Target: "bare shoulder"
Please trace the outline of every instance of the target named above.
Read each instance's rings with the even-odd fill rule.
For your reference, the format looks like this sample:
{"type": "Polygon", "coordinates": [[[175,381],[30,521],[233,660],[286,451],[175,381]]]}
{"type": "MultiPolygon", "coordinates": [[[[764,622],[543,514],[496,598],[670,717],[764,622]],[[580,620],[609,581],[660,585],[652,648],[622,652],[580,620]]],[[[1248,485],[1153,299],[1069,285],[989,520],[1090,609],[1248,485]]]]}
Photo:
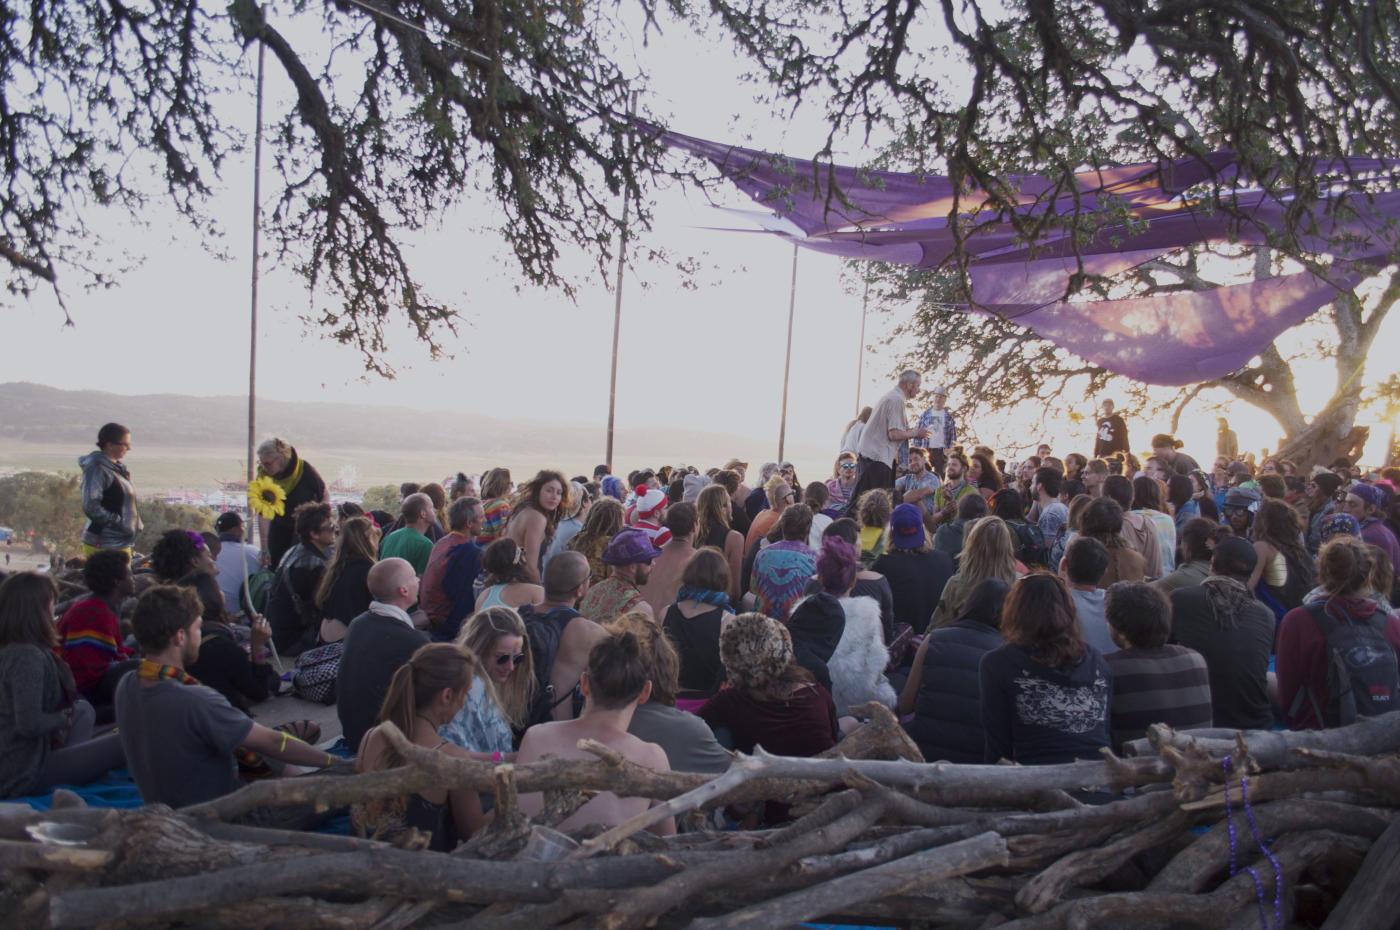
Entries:
{"type": "Polygon", "coordinates": [[[558,753],[558,747],[567,740],[561,730],[565,726],[565,722],[546,722],[533,725],[527,729],[522,738],[516,760],[518,764],[536,760],[548,753],[558,753]]]}
{"type": "Polygon", "coordinates": [[[573,641],[596,641],[606,636],[607,632],[604,627],[587,617],[580,616],[571,619],[564,629],[563,638],[573,641]]]}
{"type": "Polygon", "coordinates": [[[642,740],[631,733],[625,733],[617,740],[617,744],[613,747],[637,764],[642,765],[657,771],[670,771],[669,760],[663,748],[658,744],[642,740]]]}

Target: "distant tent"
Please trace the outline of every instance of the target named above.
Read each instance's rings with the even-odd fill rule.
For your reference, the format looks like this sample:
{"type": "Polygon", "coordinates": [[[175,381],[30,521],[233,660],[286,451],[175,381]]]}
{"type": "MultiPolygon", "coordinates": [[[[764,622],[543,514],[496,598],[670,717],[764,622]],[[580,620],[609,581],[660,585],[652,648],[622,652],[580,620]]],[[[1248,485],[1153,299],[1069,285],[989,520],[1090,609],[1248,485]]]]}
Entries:
{"type": "MultiPolygon", "coordinates": [[[[1026,246],[1003,214],[990,208],[978,214],[984,194],[965,194],[957,205],[965,230],[972,303],[961,309],[1005,316],[1047,340],[1111,371],[1154,384],[1181,385],[1223,376],[1247,364],[1285,330],[1306,318],[1400,254],[1400,190],[1370,195],[1352,192],[1323,200],[1301,249],[1332,257],[1330,281],[1304,271],[1210,289],[1122,299],[1063,299],[1072,276],[1082,270],[1063,230],[1051,229],[1049,239],[1026,246]]],[[[865,170],[817,163],[662,131],[659,141],[711,161],[737,187],[773,212],[734,211],[768,232],[824,254],[932,268],[942,265],[955,250],[949,221],[956,193],[949,177],[865,170]]],[[[1265,244],[1269,230],[1283,228],[1286,205],[1276,196],[1243,186],[1233,199],[1234,216],[1188,197],[1190,190],[1213,176],[1233,178],[1237,166],[1231,153],[1218,152],[1205,163],[1194,160],[1121,166],[1078,174],[1078,208],[1071,193],[1058,193],[1048,177],[1025,175],[1006,178],[1022,216],[1065,215],[1111,203],[1125,210],[1134,225],[1107,225],[1078,250],[1085,274],[1110,277],[1194,243],[1265,244]]],[[[1387,176],[1393,187],[1400,162],[1359,158],[1318,167],[1321,177],[1387,176]]]]}

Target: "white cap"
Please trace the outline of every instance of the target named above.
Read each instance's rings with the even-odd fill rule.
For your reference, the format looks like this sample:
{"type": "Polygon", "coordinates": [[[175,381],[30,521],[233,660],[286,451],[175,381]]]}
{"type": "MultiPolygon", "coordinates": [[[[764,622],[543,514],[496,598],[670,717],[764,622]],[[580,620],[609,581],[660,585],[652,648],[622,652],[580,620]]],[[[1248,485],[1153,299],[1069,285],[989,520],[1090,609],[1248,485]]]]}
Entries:
{"type": "Polygon", "coordinates": [[[948,391],[946,387],[942,385],[937,385],[933,391],[933,395],[948,396],[948,391]]]}

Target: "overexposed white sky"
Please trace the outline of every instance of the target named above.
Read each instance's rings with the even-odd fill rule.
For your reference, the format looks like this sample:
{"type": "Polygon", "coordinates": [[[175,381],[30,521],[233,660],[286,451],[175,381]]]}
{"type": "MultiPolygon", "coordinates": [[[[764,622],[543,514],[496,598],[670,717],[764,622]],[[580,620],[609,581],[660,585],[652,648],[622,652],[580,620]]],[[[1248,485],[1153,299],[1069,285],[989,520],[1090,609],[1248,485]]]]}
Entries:
{"type": "MultiPolygon", "coordinates": [[[[268,398],[411,405],[423,409],[473,409],[493,416],[591,424],[606,429],[614,295],[595,270],[575,305],[559,295],[520,285],[511,257],[494,236],[470,232],[482,215],[470,197],[436,227],[408,239],[410,260],[427,291],[458,306],[463,317],[457,337],[442,336],[454,358],[432,361],[405,326],[393,328],[387,360],[400,371],[396,381],[364,380],[361,357],[300,320],[327,296],[309,300],[304,283],[285,267],[263,263],[258,338],[258,394],[268,398]]],[[[76,326],[66,329],[50,294],[2,310],[11,347],[0,380],[27,380],[70,389],[99,389],[123,393],[240,394],[248,388],[251,152],[228,161],[210,212],[223,229],[222,258],[200,244],[197,231],[162,205],[154,207],[144,230],[113,214],[90,219],[112,250],[123,249],[145,259],[111,290],[89,293],[69,287],[65,297],[76,326]]],[[[771,440],[776,457],[793,248],[770,236],[704,229],[742,224],[708,206],[703,194],[673,188],[658,195],[654,226],[637,244],[696,258],[703,267],[692,290],[664,269],[640,264],[624,280],[617,401],[617,426],[677,425],[771,440]]],[[[625,51],[648,73],[645,107],[681,132],[808,157],[827,135],[819,103],[789,118],[760,107],[731,48],[672,25],[625,51]]],[[[789,443],[835,444],[856,408],[861,296],[844,292],[839,259],[801,252],[787,424],[789,443]]],[[[1278,430],[1270,420],[1244,407],[1230,413],[1244,447],[1273,446],[1278,430]]],[[[866,354],[862,404],[888,389],[891,357],[878,351],[866,354]]],[[[1191,451],[1213,449],[1214,415],[1189,418],[1180,432],[1191,451]]],[[[1065,424],[1049,434],[1059,448],[1087,447],[1093,430],[1065,424]]],[[[1332,372],[1323,367],[1301,377],[1304,396],[1330,396],[1332,372]]],[[[285,99],[290,88],[269,59],[268,98],[285,99]]],[[[251,96],[225,101],[252,134],[251,96]]],[[[992,441],[1018,442],[1013,411],[992,441]]],[[[877,344],[886,322],[871,314],[865,343],[877,344]]],[[[860,163],[867,154],[851,143],[835,160],[860,163]]],[[[1135,444],[1167,425],[1133,424],[1135,444]]],[[[264,203],[271,206],[276,178],[264,169],[264,203]]],[[[593,257],[574,254],[565,261],[588,274],[593,257]]],[[[734,191],[728,205],[753,206],[734,191]]],[[[952,385],[954,408],[960,392],[976,387],[952,385]]],[[[1369,378],[1385,373],[1374,363],[1369,378]]],[[[1093,398],[1078,407],[1091,413],[1093,398]]]]}

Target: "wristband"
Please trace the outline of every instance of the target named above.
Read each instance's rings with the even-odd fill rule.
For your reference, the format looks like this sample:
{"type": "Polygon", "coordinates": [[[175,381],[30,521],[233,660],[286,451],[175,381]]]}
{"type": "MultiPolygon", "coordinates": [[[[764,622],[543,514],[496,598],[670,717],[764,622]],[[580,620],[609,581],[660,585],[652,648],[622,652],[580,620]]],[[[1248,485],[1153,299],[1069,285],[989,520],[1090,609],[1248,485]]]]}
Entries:
{"type": "Polygon", "coordinates": [[[503,756],[501,751],[494,751],[492,758],[493,763],[499,764],[502,760],[503,756]]]}

